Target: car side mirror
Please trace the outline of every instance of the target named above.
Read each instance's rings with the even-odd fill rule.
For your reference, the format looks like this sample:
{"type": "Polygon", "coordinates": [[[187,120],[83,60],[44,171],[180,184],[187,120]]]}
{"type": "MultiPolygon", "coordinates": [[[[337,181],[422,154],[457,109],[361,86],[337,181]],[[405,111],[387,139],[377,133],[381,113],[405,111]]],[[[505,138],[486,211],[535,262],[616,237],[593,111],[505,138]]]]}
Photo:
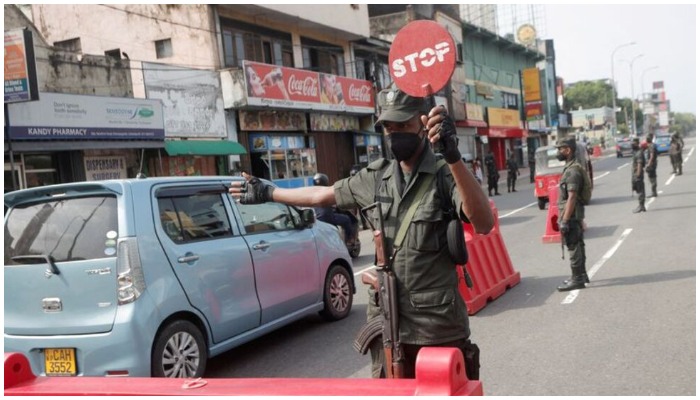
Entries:
{"type": "Polygon", "coordinates": [[[312,227],[316,220],[315,216],[315,213],[313,209],[302,209],[301,212],[302,228],[307,228],[312,227]]]}

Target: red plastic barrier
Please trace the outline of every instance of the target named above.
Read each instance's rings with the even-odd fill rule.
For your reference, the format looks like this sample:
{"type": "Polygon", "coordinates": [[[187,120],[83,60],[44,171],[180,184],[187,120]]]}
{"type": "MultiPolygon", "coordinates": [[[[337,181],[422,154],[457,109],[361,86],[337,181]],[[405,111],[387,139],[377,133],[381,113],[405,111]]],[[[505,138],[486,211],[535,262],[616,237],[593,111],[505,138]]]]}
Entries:
{"type": "Polygon", "coordinates": [[[602,156],[602,151],[601,146],[597,145],[593,147],[593,157],[598,157],[602,156]]]}
{"type": "Polygon", "coordinates": [[[558,202],[559,188],[557,184],[549,187],[549,204],[546,221],[545,232],[542,238],[542,243],[561,243],[561,236],[559,231],[558,220],[559,216],[557,202],[558,202]]]}
{"type": "Polygon", "coordinates": [[[114,377],[35,377],[25,356],[18,353],[5,353],[5,395],[60,396],[83,395],[87,396],[130,395],[167,396],[173,395],[194,396],[329,396],[333,395],[400,396],[422,395],[441,396],[451,395],[466,396],[483,396],[483,389],[481,381],[469,381],[466,376],[464,362],[461,352],[455,348],[422,348],[418,354],[416,364],[416,379],[354,379],[288,378],[202,379],[114,377]]]}
{"type": "Polygon", "coordinates": [[[459,290],[466,303],[469,315],[473,315],[483,308],[487,303],[502,295],[508,289],[520,283],[520,273],[514,271],[513,266],[501,234],[498,218],[498,211],[493,201],[489,199],[495,222],[493,229],[486,235],[476,235],[472,224],[464,224],[465,239],[469,257],[466,267],[473,283],[473,288],[468,288],[463,277],[462,266],[456,266],[460,279],[459,290]]]}

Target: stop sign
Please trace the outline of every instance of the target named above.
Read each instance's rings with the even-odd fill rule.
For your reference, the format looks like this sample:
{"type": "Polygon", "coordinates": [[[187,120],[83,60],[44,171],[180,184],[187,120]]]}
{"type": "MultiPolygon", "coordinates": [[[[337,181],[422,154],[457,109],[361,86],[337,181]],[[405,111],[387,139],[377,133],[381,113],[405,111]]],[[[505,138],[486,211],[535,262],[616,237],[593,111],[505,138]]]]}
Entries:
{"type": "Polygon", "coordinates": [[[451,77],[455,67],[457,49],[451,36],[448,31],[435,21],[421,20],[411,22],[399,31],[391,46],[389,54],[389,63],[391,76],[399,89],[412,96],[417,97],[429,96],[442,89],[451,77]]]}

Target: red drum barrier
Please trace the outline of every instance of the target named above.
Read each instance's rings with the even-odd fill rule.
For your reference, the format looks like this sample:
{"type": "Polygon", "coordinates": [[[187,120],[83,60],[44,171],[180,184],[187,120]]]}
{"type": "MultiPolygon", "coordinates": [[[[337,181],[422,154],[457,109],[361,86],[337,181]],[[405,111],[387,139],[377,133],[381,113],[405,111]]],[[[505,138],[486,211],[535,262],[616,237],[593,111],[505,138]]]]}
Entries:
{"type": "Polygon", "coordinates": [[[35,377],[25,356],[18,353],[5,353],[5,388],[4,395],[67,396],[83,395],[88,396],[131,395],[166,396],[176,395],[187,396],[330,396],[334,395],[349,396],[357,395],[370,396],[410,396],[417,395],[444,396],[483,396],[482,381],[468,381],[462,354],[457,348],[428,348],[419,350],[416,363],[416,379],[272,378],[247,378],[243,379],[215,378],[184,379],[179,378],[95,377],[35,377]]]}
{"type": "Polygon", "coordinates": [[[602,151],[601,146],[597,145],[593,147],[593,157],[598,157],[602,156],[602,151]]]}
{"type": "Polygon", "coordinates": [[[486,235],[478,235],[471,224],[464,224],[465,239],[469,256],[466,266],[473,283],[472,289],[466,286],[461,266],[457,266],[457,271],[460,278],[459,290],[466,303],[469,315],[473,315],[484,307],[487,303],[502,295],[508,289],[520,283],[520,272],[515,272],[500,231],[500,227],[498,219],[498,211],[493,201],[489,199],[495,222],[493,229],[486,235]]]}
{"type": "Polygon", "coordinates": [[[542,243],[561,243],[561,236],[559,231],[558,220],[559,219],[557,202],[558,202],[559,189],[558,185],[549,186],[549,204],[546,221],[545,232],[542,238],[542,243]]]}

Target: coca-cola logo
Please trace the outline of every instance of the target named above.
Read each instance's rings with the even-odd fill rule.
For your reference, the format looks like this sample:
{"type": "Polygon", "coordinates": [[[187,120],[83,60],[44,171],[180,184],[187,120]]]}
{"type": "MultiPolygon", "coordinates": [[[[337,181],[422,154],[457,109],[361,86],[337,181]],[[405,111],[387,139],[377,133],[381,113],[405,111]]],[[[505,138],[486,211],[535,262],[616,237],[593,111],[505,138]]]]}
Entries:
{"type": "Polygon", "coordinates": [[[311,77],[307,77],[303,79],[297,79],[295,75],[291,75],[288,84],[288,90],[290,94],[301,95],[311,97],[318,97],[318,84],[317,80],[311,77]]]}
{"type": "Polygon", "coordinates": [[[370,87],[365,85],[359,87],[355,87],[352,83],[349,88],[349,100],[353,101],[368,103],[372,102],[371,101],[371,96],[370,87]]]}

